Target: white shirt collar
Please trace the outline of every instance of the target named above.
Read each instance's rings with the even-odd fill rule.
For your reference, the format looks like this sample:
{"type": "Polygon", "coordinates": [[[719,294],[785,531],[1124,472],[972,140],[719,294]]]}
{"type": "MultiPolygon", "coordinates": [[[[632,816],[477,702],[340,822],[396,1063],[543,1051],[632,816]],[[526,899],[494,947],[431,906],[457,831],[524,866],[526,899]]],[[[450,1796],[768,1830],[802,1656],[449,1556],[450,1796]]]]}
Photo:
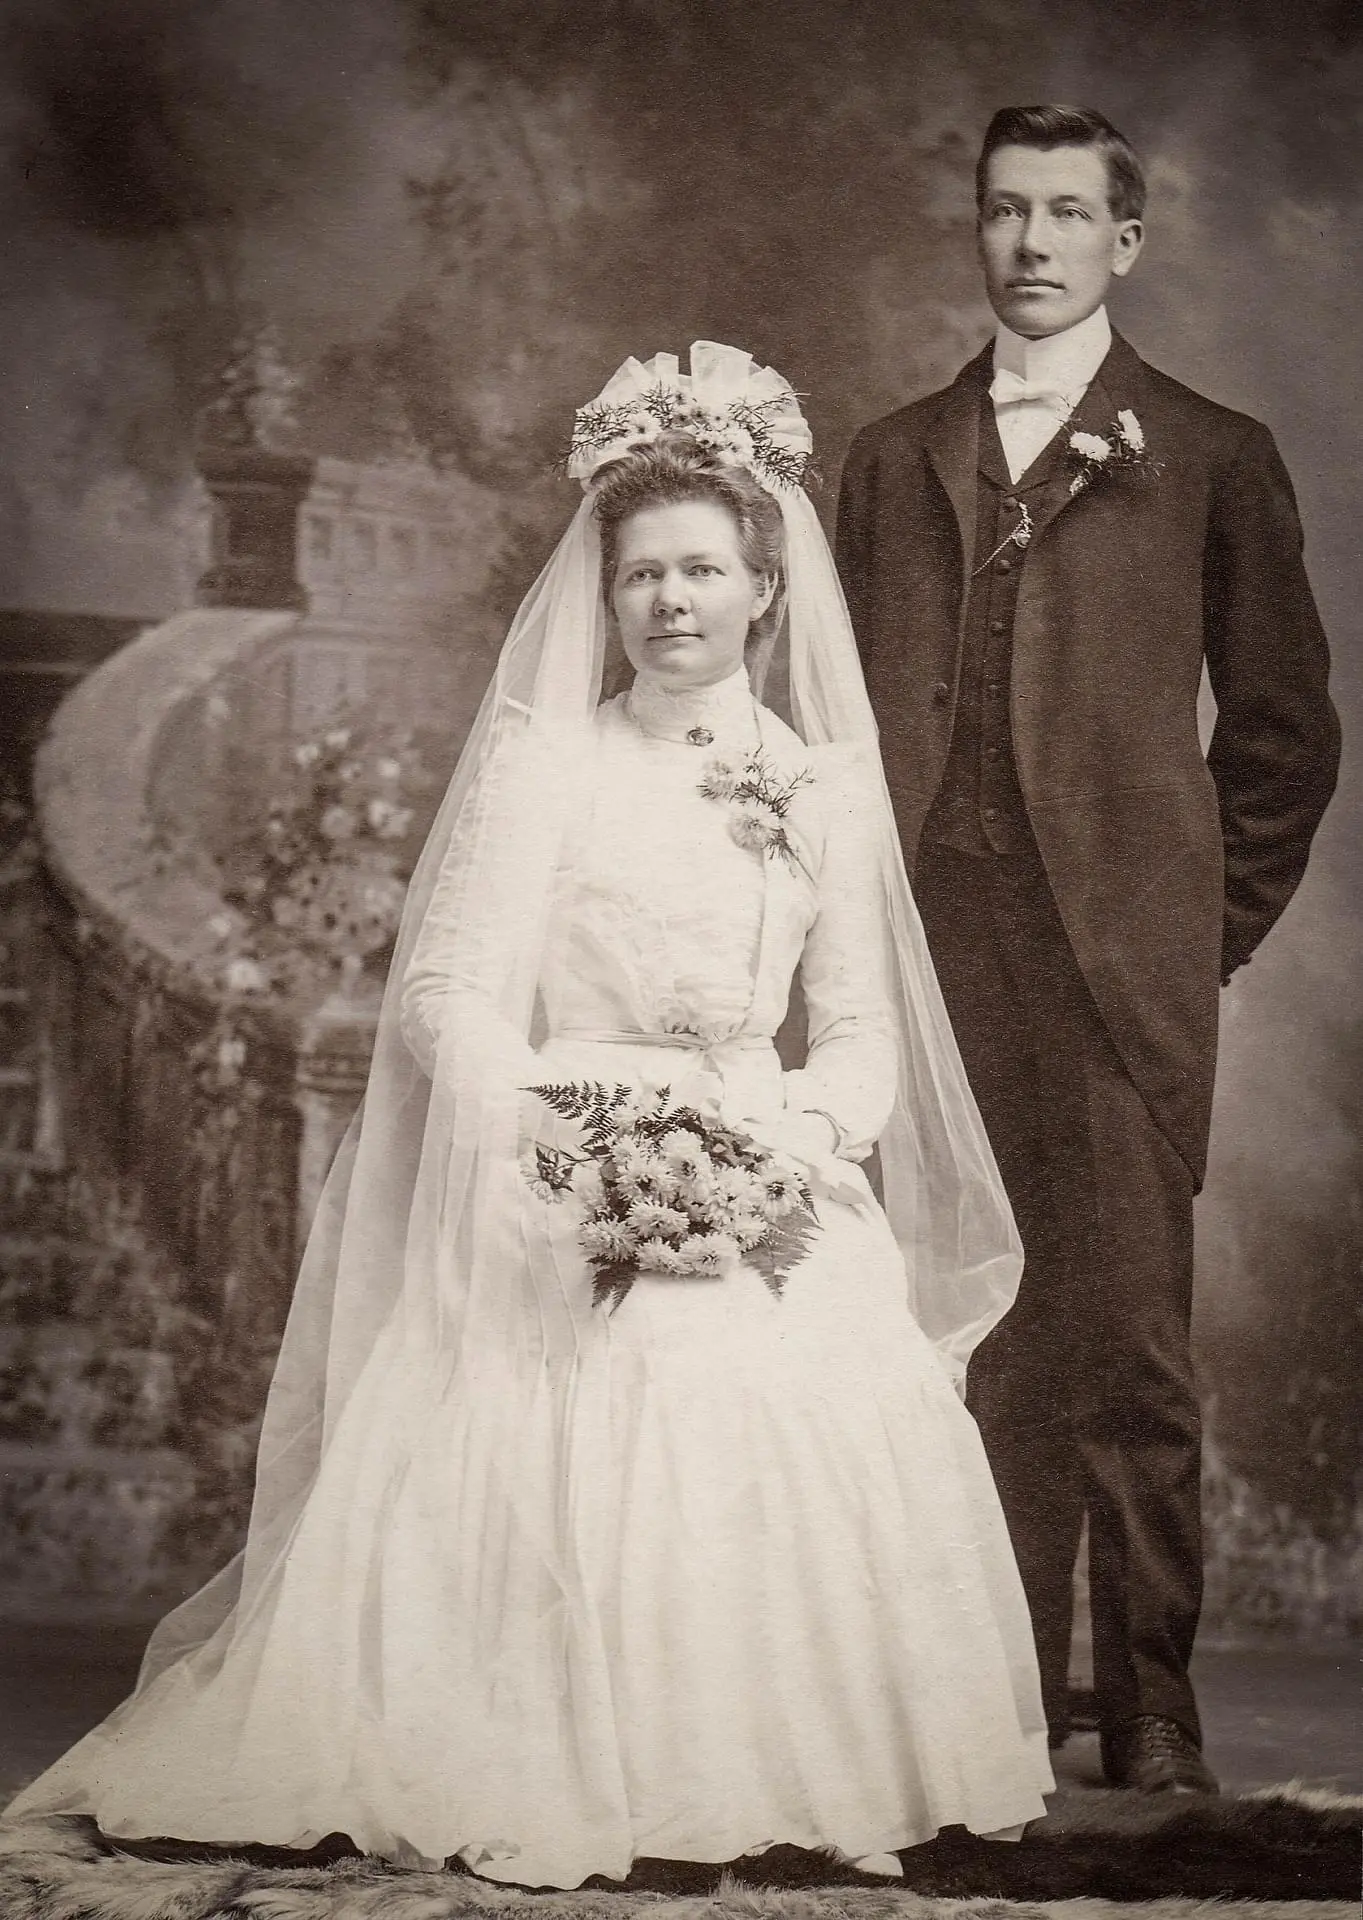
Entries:
{"type": "Polygon", "coordinates": [[[1101,305],[1095,312],[1071,328],[1042,339],[1028,339],[999,324],[994,345],[994,370],[1004,369],[1063,393],[1078,395],[1092,383],[1111,346],[1112,332],[1106,309],[1101,305]]]}

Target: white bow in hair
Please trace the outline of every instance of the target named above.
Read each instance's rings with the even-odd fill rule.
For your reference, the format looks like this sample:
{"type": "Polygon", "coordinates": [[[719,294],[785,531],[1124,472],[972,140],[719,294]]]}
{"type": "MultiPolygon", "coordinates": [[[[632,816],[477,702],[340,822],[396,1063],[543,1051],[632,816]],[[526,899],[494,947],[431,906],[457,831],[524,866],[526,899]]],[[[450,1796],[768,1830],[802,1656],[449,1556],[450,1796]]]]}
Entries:
{"type": "Polygon", "coordinates": [[[793,388],[774,368],[757,366],[745,351],[713,342],[695,342],[690,349],[690,373],[682,373],[677,355],[662,352],[646,362],[628,358],[594,400],[576,412],[566,472],[587,485],[601,466],[673,429],[685,431],[723,463],[744,466],[769,490],[800,486],[813,443],[793,388]]]}

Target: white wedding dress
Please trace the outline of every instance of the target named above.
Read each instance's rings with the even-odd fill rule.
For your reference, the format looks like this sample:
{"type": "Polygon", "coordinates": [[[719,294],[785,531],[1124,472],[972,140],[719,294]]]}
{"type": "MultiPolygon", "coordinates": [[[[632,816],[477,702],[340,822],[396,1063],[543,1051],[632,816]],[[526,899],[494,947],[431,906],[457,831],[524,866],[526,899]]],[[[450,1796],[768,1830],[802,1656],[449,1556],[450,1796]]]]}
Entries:
{"type": "MultiPolygon", "coordinates": [[[[539,1480],[513,1515],[472,1469],[481,1442],[477,1393],[447,1398],[416,1432],[408,1416],[421,1357],[391,1324],[377,1340],[265,1604],[162,1674],[23,1795],[13,1811],[92,1811],[109,1834],[303,1846],[338,1830],[369,1851],[433,1864],[458,1853],[482,1875],[532,1885],[574,1886],[591,1874],[623,1876],[637,1855],[720,1862],[777,1842],[863,1855],[912,1846],[955,1822],[988,1835],[1039,1817],[1051,1779],[1027,1608],[975,1423],[910,1313],[902,1256],[858,1166],[828,1158],[817,1241],[778,1299],[750,1269],[703,1281],[641,1277],[616,1312],[594,1307],[569,1208],[523,1194],[524,1257],[504,1280],[523,1295],[522,1336],[541,1379],[529,1441],[539,1480]],[[496,1674],[478,1673],[463,1624],[492,1623],[496,1674]],[[515,1549],[525,1530],[552,1544],[553,1580],[515,1549]]],[[[761,740],[782,771],[813,770],[790,815],[804,868],[738,846],[726,806],[697,791],[705,761],[683,729],[702,720],[722,747],[756,724],[745,675],[670,708],[667,697],[607,703],[558,876],[541,994],[547,1036],[535,1053],[507,1039],[504,1070],[543,1080],[587,1079],[719,1092],[726,1117],[772,1118],[792,1109],[828,1115],[849,1155],[869,1152],[894,1095],[872,887],[854,764],[838,748],[809,749],[765,710],[761,740]],[[772,1044],[798,966],[809,1015],[808,1063],[784,1075],[772,1044]]],[[[404,1021],[412,1048],[432,1065],[439,1019],[463,1019],[495,1059],[495,1019],[449,994],[439,890],[408,973],[404,1021]]],[[[489,1396],[508,1357],[488,1356],[489,1396]]]]}

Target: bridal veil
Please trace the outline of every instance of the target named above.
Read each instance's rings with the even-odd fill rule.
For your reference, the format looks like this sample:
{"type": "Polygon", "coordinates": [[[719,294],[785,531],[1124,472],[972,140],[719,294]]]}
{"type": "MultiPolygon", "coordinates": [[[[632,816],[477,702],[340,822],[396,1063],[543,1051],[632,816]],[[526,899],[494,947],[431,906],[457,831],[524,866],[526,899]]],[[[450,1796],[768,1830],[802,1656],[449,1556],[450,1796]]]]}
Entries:
{"type": "MultiPolygon", "coordinates": [[[[478,1492],[442,1519],[451,1528],[468,1525],[468,1559],[495,1552],[523,1562],[535,1595],[518,1621],[482,1617],[475,1579],[453,1598],[469,1659],[469,1713],[484,1711],[494,1675],[514,1701],[517,1662],[536,1663],[535,1637],[548,1631],[542,1594],[554,1593],[558,1656],[590,1665],[600,1657],[592,1607],[536,1452],[541,1423],[534,1330],[510,1275],[523,1260],[518,1161],[521,1091],[534,1071],[539,979],[552,887],[600,694],[607,641],[598,538],[588,489],[553,555],[521,605],[412,881],[379,1021],[366,1095],[333,1164],[305,1252],[265,1416],[248,1538],[242,1555],[159,1626],[146,1653],[139,1690],[191,1652],[194,1680],[207,1682],[267,1612],[287,1569],[291,1541],[378,1347],[403,1356],[407,1431],[391,1435],[383,1456],[393,1477],[435,1405],[456,1394],[478,1413],[465,1426],[463,1477],[478,1492]],[[424,1066],[404,1033],[403,984],[426,918],[434,909],[458,929],[458,958],[445,988],[461,1017],[435,1022],[424,1066]]],[[[789,608],[779,641],[792,725],[808,744],[841,743],[864,760],[879,841],[885,951],[898,1036],[898,1087],[891,1121],[879,1144],[885,1210],[904,1257],[913,1312],[954,1377],[1014,1298],[1021,1269],[1021,1246],[943,1005],[903,865],[849,618],[822,528],[802,486],[770,480],[784,517],[789,608]]],[[[694,402],[711,417],[763,421],[774,444],[807,449],[808,434],[790,386],[734,348],[696,342],[685,375],[672,355],[624,363],[595,405],[626,415],[660,393],[694,402]]],[[[357,1514],[358,1535],[381,1521],[357,1514]]]]}

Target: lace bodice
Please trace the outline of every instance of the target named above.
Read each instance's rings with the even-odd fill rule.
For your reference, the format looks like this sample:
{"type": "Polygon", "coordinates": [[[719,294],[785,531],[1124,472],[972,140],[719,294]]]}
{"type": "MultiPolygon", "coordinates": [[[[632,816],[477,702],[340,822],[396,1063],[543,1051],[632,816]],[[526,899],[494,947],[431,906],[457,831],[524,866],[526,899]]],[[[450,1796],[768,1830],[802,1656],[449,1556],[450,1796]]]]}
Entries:
{"type": "MultiPolygon", "coordinates": [[[[808,1012],[809,1055],[805,1068],[785,1075],[786,1105],[829,1114],[853,1155],[868,1152],[892,1105],[896,1069],[885,985],[887,932],[857,770],[839,749],[808,750],[773,714],[754,705],[743,675],[696,701],[650,700],[636,716],[626,695],[600,708],[591,758],[562,848],[549,917],[540,988],[544,1029],[550,1035],[691,1032],[710,1042],[771,1038],[783,1022],[797,968],[808,1012]],[[716,757],[741,761],[759,745],[778,782],[805,771],[810,781],[794,795],[786,822],[796,859],[740,845],[731,832],[732,803],[702,796],[700,779],[716,757]],[[714,737],[697,745],[685,737],[693,724],[714,737]]],[[[486,983],[464,980],[458,927],[446,925],[438,886],[405,982],[403,1031],[430,1072],[443,1022],[463,1022],[494,1070],[533,1078],[533,1059],[523,1038],[504,1035],[501,1055],[490,1053],[486,983]]]]}
{"type": "MultiPolygon", "coordinates": [[[[742,1030],[770,1033],[773,1007],[753,1006],[768,881],[760,857],[734,843],[726,805],[700,796],[697,783],[712,754],[688,744],[641,735],[622,706],[603,716],[601,749],[580,831],[570,837],[560,875],[542,989],[550,1032],[591,1028],[695,1033],[708,1040],[727,1040],[742,1030]]],[[[807,920],[813,917],[812,896],[804,902],[807,920]]]]}

